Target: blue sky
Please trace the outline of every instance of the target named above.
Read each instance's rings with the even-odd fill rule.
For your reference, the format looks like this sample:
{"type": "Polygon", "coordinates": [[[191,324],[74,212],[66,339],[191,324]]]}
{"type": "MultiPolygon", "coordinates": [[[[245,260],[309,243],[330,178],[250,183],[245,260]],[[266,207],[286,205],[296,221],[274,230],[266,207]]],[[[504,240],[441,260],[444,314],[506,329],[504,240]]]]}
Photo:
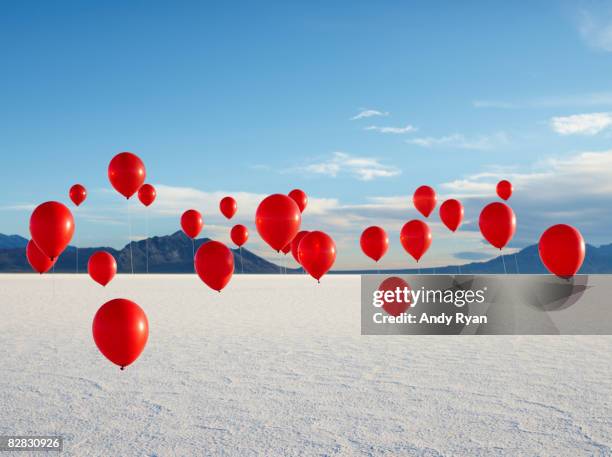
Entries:
{"type": "MultiPolygon", "coordinates": [[[[438,2],[247,2],[231,4],[141,2],[15,2],[1,5],[0,36],[4,66],[1,73],[0,146],[2,153],[2,192],[0,196],[0,232],[26,235],[29,213],[34,204],[50,199],[67,200],[67,190],[75,181],[85,184],[91,195],[77,213],[76,245],[123,245],[127,242],[126,203],[110,190],[105,168],[114,154],[127,149],[140,155],[147,165],[148,181],[159,187],[159,201],[148,211],[150,233],[167,234],[177,229],[180,212],[193,206],[205,213],[205,235],[226,241],[230,226],[216,212],[217,198],[226,194],[240,195],[238,220],[250,226],[253,250],[269,256],[255,233],[252,214],[260,196],[301,187],[311,196],[311,206],[304,215],[304,227],[326,229],[339,243],[339,267],[366,267],[370,262],[358,250],[358,234],[368,225],[379,224],[388,230],[393,247],[383,266],[413,266],[397,241],[400,226],[416,215],[409,201],[414,188],[431,183],[442,196],[461,196],[466,206],[466,225],[457,236],[448,235],[433,218],[434,244],[423,260],[425,266],[461,262],[463,257],[492,256],[474,227],[480,207],[494,198],[494,182],[504,176],[514,181],[516,194],[510,202],[518,216],[519,229],[512,249],[534,242],[551,222],[574,223],[593,245],[612,241],[610,207],[612,172],[612,4],[608,2],[438,2]]],[[[143,237],[145,212],[133,203],[133,234],[143,237]]]]}

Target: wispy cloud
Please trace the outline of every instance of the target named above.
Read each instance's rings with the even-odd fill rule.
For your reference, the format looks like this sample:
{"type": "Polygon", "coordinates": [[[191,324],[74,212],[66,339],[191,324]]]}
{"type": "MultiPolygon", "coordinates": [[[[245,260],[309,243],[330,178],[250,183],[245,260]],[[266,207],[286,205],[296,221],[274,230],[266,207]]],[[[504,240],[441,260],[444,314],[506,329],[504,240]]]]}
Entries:
{"type": "Polygon", "coordinates": [[[400,134],[410,133],[417,131],[417,128],[413,126],[408,124],[407,126],[401,127],[376,126],[374,125],[365,127],[364,130],[373,131],[377,131],[381,133],[400,134]]]}
{"type": "Polygon", "coordinates": [[[482,99],[473,101],[472,104],[475,108],[510,109],[522,109],[527,108],[531,109],[544,108],[577,107],[612,106],[612,92],[596,92],[592,93],[537,97],[529,99],[517,100],[512,101],[500,99],[482,99]]]}
{"type": "Polygon", "coordinates": [[[426,148],[445,147],[449,148],[475,150],[489,150],[494,148],[509,141],[508,135],[502,131],[491,135],[481,135],[473,137],[466,137],[465,135],[457,133],[445,136],[437,137],[421,137],[406,140],[407,143],[426,148]]]}
{"type": "Polygon", "coordinates": [[[571,135],[575,134],[586,135],[595,135],[612,126],[612,113],[607,112],[580,114],[558,117],[553,117],[550,122],[551,128],[560,135],[571,135]]]}
{"type": "Polygon", "coordinates": [[[593,48],[607,52],[612,52],[612,8],[608,8],[608,10],[595,13],[588,11],[582,11],[580,15],[579,26],[579,32],[585,42],[593,48]]]}
{"type": "Polygon", "coordinates": [[[398,167],[382,164],[379,158],[354,156],[343,152],[334,152],[330,158],[323,161],[309,164],[298,169],[309,173],[325,175],[335,177],[341,174],[347,174],[363,181],[369,181],[378,178],[384,178],[396,176],[402,173],[398,167]]]}
{"type": "Polygon", "coordinates": [[[370,109],[363,109],[356,115],[349,119],[352,120],[357,120],[365,118],[384,116],[389,116],[390,112],[383,112],[378,110],[370,109]]]}

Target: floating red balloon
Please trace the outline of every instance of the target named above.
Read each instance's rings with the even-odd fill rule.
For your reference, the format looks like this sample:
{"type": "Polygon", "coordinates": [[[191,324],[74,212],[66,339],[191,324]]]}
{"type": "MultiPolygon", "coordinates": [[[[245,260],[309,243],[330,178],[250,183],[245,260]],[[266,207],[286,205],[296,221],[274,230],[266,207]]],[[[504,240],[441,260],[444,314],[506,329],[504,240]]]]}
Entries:
{"type": "Polygon", "coordinates": [[[293,199],[285,195],[279,194],[274,194],[265,198],[259,205],[256,211],[255,220],[258,233],[265,242],[278,252],[291,242],[299,230],[301,222],[301,213],[298,206],[293,199]]]}
{"type": "Polygon", "coordinates": [[[26,256],[29,263],[34,270],[41,274],[42,274],[50,270],[55,263],[57,259],[52,260],[40,250],[34,242],[31,239],[26,246],[26,256]]]}
{"type": "Polygon", "coordinates": [[[460,201],[453,199],[448,199],[442,203],[439,209],[440,218],[447,228],[453,232],[455,232],[462,222],[464,215],[464,208],[460,201]]]}
{"type": "Polygon", "coordinates": [[[585,257],[585,243],[581,234],[578,230],[571,226],[563,224],[558,224],[547,229],[541,236],[538,247],[540,257],[543,263],[550,272],[558,276],[565,278],[571,277],[577,273],[582,265],[585,257]]]}
{"type": "Polygon", "coordinates": [[[362,234],[360,240],[360,246],[365,255],[371,258],[377,263],[387,252],[389,245],[389,240],[385,230],[377,226],[372,226],[365,229],[362,234]]]}
{"type": "Polygon", "coordinates": [[[144,206],[148,207],[153,203],[156,198],[156,190],[153,185],[147,183],[141,186],[138,191],[138,197],[140,201],[144,206]]]}
{"type": "Polygon", "coordinates": [[[288,254],[291,250],[291,242],[286,245],[286,246],[281,249],[281,251],[284,255],[288,254]]]}
{"type": "Polygon", "coordinates": [[[191,238],[194,239],[199,235],[204,225],[202,216],[198,210],[191,209],[184,212],[181,217],[181,226],[186,235],[191,238]]]}
{"type": "Polygon", "coordinates": [[[293,190],[289,192],[288,196],[294,200],[298,206],[301,213],[304,211],[306,207],[308,202],[308,198],[305,192],[300,189],[293,189],[293,190]]]}
{"type": "Polygon", "coordinates": [[[247,227],[241,224],[236,224],[231,230],[230,235],[233,242],[235,244],[239,247],[243,246],[247,241],[249,236],[247,227]]]}
{"type": "Polygon", "coordinates": [[[318,280],[333,266],[336,258],[336,247],[333,239],[323,232],[319,231],[312,231],[303,237],[299,244],[298,251],[298,256],[304,269],[313,277],[318,280]]]}
{"type": "Polygon", "coordinates": [[[194,263],[196,272],[202,281],[211,288],[220,292],[227,284],[230,280],[234,271],[234,258],[232,252],[224,244],[217,241],[208,241],[200,246],[195,255],[194,263]]]}
{"type": "Polygon", "coordinates": [[[496,187],[496,191],[499,197],[504,200],[508,200],[511,196],[513,192],[513,187],[511,183],[507,180],[503,180],[499,181],[496,187]]]}
{"type": "Polygon", "coordinates": [[[128,199],[143,185],[146,177],[146,172],[144,164],[140,158],[134,154],[129,152],[123,152],[116,155],[109,164],[108,171],[108,176],[113,188],[128,199]]]}
{"type": "Polygon", "coordinates": [[[434,189],[429,186],[423,185],[416,189],[413,196],[413,203],[415,207],[423,216],[428,217],[434,209],[437,201],[437,197],[434,189]]]}
{"type": "Polygon", "coordinates": [[[87,195],[87,190],[83,185],[79,184],[75,184],[70,188],[69,193],[69,197],[76,206],[79,206],[86,199],[87,195]]]}
{"type": "Polygon", "coordinates": [[[30,232],[32,239],[40,250],[52,260],[56,259],[64,250],[71,240],[75,229],[73,216],[69,209],[61,203],[54,201],[50,201],[41,204],[34,210],[30,218],[30,232]]]}
{"type": "Polygon", "coordinates": [[[111,254],[106,251],[98,251],[91,255],[88,261],[88,273],[92,279],[103,286],[106,286],[114,277],[117,271],[117,266],[115,258],[111,254]]]}
{"type": "Polygon", "coordinates": [[[235,214],[237,210],[237,202],[231,196],[227,196],[220,200],[220,211],[227,219],[231,219],[235,214]]]}
{"type": "Polygon", "coordinates": [[[308,231],[299,231],[294,238],[291,243],[291,249],[292,255],[295,260],[298,264],[302,264],[301,263],[299,259],[299,254],[298,247],[299,249],[299,244],[303,238],[305,236],[310,232],[308,231]]]}
{"type": "Polygon", "coordinates": [[[402,293],[406,289],[410,290],[410,287],[406,281],[398,277],[388,277],[379,285],[378,290],[382,292],[381,300],[385,303],[381,306],[388,314],[397,317],[406,311],[412,304],[410,299],[411,295],[402,293]],[[397,289],[400,288],[400,296],[397,295],[397,289]]]}
{"type": "Polygon", "coordinates": [[[484,207],[480,214],[479,223],[480,230],[485,239],[492,245],[500,250],[507,245],[514,235],[516,228],[516,218],[512,209],[506,204],[499,202],[493,202],[484,207]]]}
{"type": "Polygon", "coordinates": [[[94,342],[102,354],[108,359],[123,369],[135,361],[143,351],[148,338],[148,319],[143,310],[135,302],[120,298],[106,302],[97,312],[94,318],[92,328],[94,342]]]}
{"type": "Polygon", "coordinates": [[[400,234],[400,241],[405,250],[418,262],[420,259],[430,247],[432,240],[431,232],[429,226],[424,222],[420,220],[411,220],[402,227],[400,234]]]}

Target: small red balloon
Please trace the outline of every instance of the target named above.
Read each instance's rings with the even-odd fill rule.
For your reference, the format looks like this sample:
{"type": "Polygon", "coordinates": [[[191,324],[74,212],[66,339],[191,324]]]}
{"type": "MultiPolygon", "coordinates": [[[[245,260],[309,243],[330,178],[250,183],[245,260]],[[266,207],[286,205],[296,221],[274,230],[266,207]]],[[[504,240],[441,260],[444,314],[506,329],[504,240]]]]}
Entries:
{"type": "Polygon", "coordinates": [[[334,263],[336,258],[336,247],[332,238],[323,232],[319,231],[311,231],[300,241],[298,249],[298,256],[304,269],[314,278],[318,280],[326,273],[330,270],[334,263]]]}
{"type": "Polygon", "coordinates": [[[227,196],[220,200],[220,211],[227,219],[231,219],[235,214],[237,210],[237,202],[231,196],[227,196]]]}
{"type": "Polygon", "coordinates": [[[97,312],[92,323],[92,331],[95,344],[104,356],[122,369],[131,364],[140,356],[148,340],[148,319],[143,310],[135,302],[125,299],[119,298],[106,302],[97,312]]]}
{"type": "Polygon", "coordinates": [[[436,205],[437,201],[437,197],[434,189],[429,186],[423,185],[416,189],[413,196],[413,203],[415,207],[423,216],[428,217],[434,209],[436,205]]]}
{"type": "Polygon", "coordinates": [[[464,210],[463,206],[459,200],[453,199],[448,199],[442,203],[439,209],[440,218],[447,228],[453,232],[455,232],[462,222],[464,215],[464,210]]]}
{"type": "Polygon", "coordinates": [[[497,194],[500,198],[504,200],[508,200],[511,196],[513,192],[513,187],[511,183],[507,180],[502,180],[497,183],[496,190],[497,194]]]}
{"type": "Polygon", "coordinates": [[[582,265],[585,258],[585,242],[580,232],[574,227],[564,224],[558,224],[547,229],[540,238],[538,247],[541,260],[547,269],[552,273],[560,277],[567,278],[574,276],[579,270],[582,265]]]}
{"type": "Polygon", "coordinates": [[[230,235],[233,243],[240,247],[246,243],[249,235],[247,227],[241,224],[236,224],[231,230],[230,235]]]}
{"type": "Polygon", "coordinates": [[[377,262],[386,254],[389,246],[389,240],[385,230],[377,226],[370,226],[363,231],[360,240],[360,245],[364,254],[377,262]]]}
{"type": "Polygon", "coordinates": [[[145,180],[146,176],[146,170],[144,164],[140,158],[134,154],[129,152],[123,152],[116,155],[109,164],[108,171],[108,176],[113,188],[128,199],[141,187],[145,180]]]}
{"type": "Polygon", "coordinates": [[[293,189],[293,190],[289,192],[288,196],[292,198],[296,203],[298,206],[301,213],[305,210],[306,207],[308,202],[308,198],[305,192],[300,189],[293,189]]]}
{"type": "Polygon", "coordinates": [[[431,232],[429,226],[424,222],[420,220],[411,220],[402,227],[400,234],[400,241],[405,250],[418,262],[420,259],[430,247],[432,240],[431,232]]]}
{"type": "Polygon", "coordinates": [[[79,184],[75,184],[70,188],[69,193],[69,197],[76,206],[79,206],[86,199],[87,195],[87,190],[83,185],[79,184]]]}
{"type": "Polygon", "coordinates": [[[411,305],[411,296],[403,293],[405,289],[410,290],[410,287],[406,281],[398,277],[388,277],[379,285],[378,290],[382,292],[381,300],[385,303],[381,306],[388,314],[397,317],[406,311],[411,305]],[[400,291],[399,297],[397,294],[398,287],[400,291]]]}
{"type": "Polygon", "coordinates": [[[32,240],[29,240],[26,249],[26,256],[29,263],[34,270],[41,274],[42,274],[50,270],[55,263],[57,259],[52,260],[40,250],[32,240]]]}
{"type": "Polygon", "coordinates": [[[88,261],[88,273],[92,279],[103,286],[106,286],[114,277],[117,271],[117,266],[115,258],[111,254],[106,251],[98,251],[91,255],[88,261]]]}
{"type": "Polygon", "coordinates": [[[301,265],[301,263],[299,259],[299,244],[303,238],[305,236],[310,232],[308,231],[299,231],[294,238],[291,243],[291,252],[293,257],[297,263],[301,265]]]}
{"type": "Polygon", "coordinates": [[[293,199],[285,195],[279,194],[274,194],[265,198],[259,205],[256,211],[255,220],[258,233],[265,242],[278,252],[291,242],[299,230],[301,222],[301,213],[298,206],[293,199]]]}
{"type": "Polygon", "coordinates": [[[492,245],[500,250],[507,245],[514,235],[516,228],[516,218],[512,209],[506,204],[499,202],[493,202],[484,207],[480,214],[479,223],[480,230],[485,239],[492,245]]]}
{"type": "Polygon", "coordinates": [[[196,272],[202,281],[212,289],[220,292],[229,283],[234,271],[234,260],[232,252],[224,244],[217,241],[208,241],[200,246],[195,255],[194,263],[196,272]]]}
{"type": "Polygon", "coordinates": [[[186,235],[191,238],[194,239],[199,235],[204,225],[202,215],[196,209],[191,209],[184,212],[181,217],[181,226],[186,235]]]}
{"type": "Polygon", "coordinates": [[[69,209],[61,203],[54,201],[50,201],[41,204],[34,210],[30,218],[30,232],[32,239],[40,250],[52,260],[56,259],[64,250],[68,245],[72,238],[75,229],[73,216],[69,209]]]}
{"type": "Polygon", "coordinates": [[[151,205],[155,201],[156,197],[156,189],[152,185],[147,183],[141,186],[138,191],[138,197],[140,201],[143,205],[147,207],[151,205]]]}

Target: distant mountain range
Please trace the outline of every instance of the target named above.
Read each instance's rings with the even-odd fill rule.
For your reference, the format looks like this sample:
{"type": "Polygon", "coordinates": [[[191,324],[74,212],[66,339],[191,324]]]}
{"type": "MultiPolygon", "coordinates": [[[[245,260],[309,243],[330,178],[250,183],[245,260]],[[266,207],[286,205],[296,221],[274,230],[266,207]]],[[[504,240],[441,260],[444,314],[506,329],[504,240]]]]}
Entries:
{"type": "MultiPolygon", "coordinates": [[[[384,270],[380,273],[429,273],[452,274],[460,273],[471,274],[498,273],[548,273],[539,257],[537,245],[531,245],[514,254],[506,254],[487,261],[470,263],[463,265],[420,269],[402,269],[384,270]]],[[[193,273],[192,242],[181,230],[171,235],[149,238],[149,273],[193,273]]],[[[32,272],[25,255],[25,250],[28,240],[18,235],[0,235],[0,272],[32,272]]],[[[579,273],[585,274],[604,273],[612,273],[612,244],[596,247],[587,244],[585,261],[579,273]]],[[[242,272],[241,264],[245,273],[254,274],[279,273],[280,267],[243,248],[242,250],[233,249],[236,273],[242,272]]],[[[78,248],[79,272],[86,272],[87,262],[92,253],[102,249],[111,253],[117,261],[119,272],[131,272],[130,255],[130,244],[119,250],[107,247],[78,248]]],[[[131,242],[134,271],[140,273],[146,271],[146,240],[131,242]]],[[[55,266],[55,272],[74,272],[76,268],[76,249],[70,245],[61,256],[55,266]]],[[[373,273],[375,269],[368,270],[335,270],[330,273],[373,273]]],[[[208,240],[206,237],[195,241],[195,249],[208,240]]],[[[301,273],[302,269],[287,269],[287,273],[301,273]]],[[[407,254],[407,263],[411,262],[407,254]]]]}

